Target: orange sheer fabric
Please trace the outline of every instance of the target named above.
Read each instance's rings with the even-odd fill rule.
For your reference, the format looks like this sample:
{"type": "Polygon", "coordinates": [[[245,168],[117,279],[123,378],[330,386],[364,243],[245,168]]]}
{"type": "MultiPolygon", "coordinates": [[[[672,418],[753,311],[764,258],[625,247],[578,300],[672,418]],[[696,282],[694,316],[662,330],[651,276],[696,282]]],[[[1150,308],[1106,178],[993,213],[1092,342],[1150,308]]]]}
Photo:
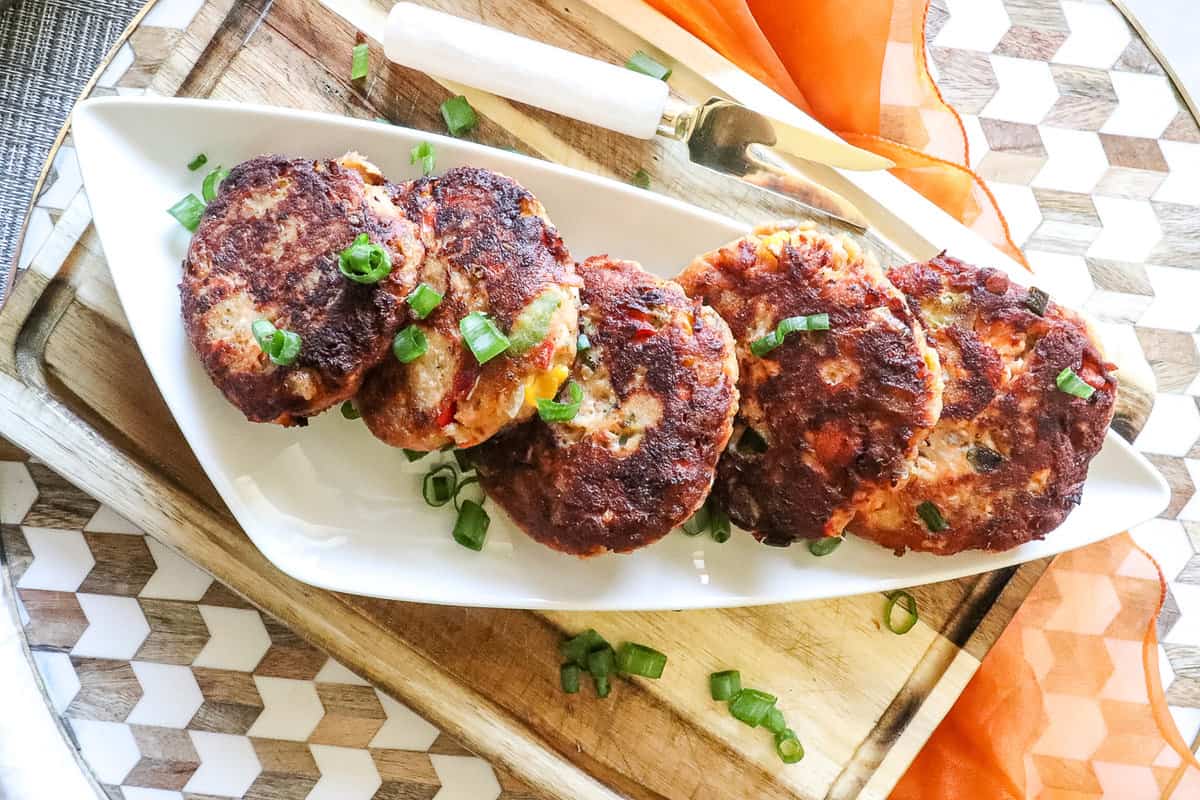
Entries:
{"type": "Polygon", "coordinates": [[[1179,733],[1168,711],[1159,679],[1155,625],[1164,591],[1158,567],[1124,534],[1057,557],[1035,586],[956,703],[893,791],[890,800],[1021,800],[1025,798],[1055,798],[1125,800],[1200,798],[1200,766],[1179,733]]]}
{"type": "Polygon", "coordinates": [[[890,158],[896,165],[893,174],[969,227],[1024,264],[1024,257],[1011,239],[1006,223],[985,183],[968,168],[967,140],[957,113],[944,102],[926,67],[924,30],[926,1],[914,0],[646,0],[650,4],[850,142],[890,158]]]}

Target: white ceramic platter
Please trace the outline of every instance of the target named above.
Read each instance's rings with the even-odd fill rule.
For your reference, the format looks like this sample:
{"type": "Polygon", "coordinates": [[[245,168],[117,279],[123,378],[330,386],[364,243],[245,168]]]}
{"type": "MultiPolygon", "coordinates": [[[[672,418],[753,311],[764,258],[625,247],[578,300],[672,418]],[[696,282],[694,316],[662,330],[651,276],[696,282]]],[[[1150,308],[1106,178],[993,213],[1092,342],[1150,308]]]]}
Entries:
{"type": "MultiPolygon", "coordinates": [[[[278,568],[303,581],[333,590],[422,602],[521,608],[598,609],[676,609],[760,604],[849,595],[938,581],[1009,565],[1089,544],[1155,515],[1167,504],[1168,487],[1150,465],[1112,432],[1093,464],[1080,507],[1048,538],[1003,554],[966,553],[944,559],[917,553],[898,558],[885,549],[851,538],[831,557],[815,558],[802,545],[780,551],[738,533],[726,545],[677,533],[632,555],[611,555],[581,560],[551,551],[520,534],[493,503],[488,547],[480,554],[466,550],[451,540],[452,510],[427,508],[419,495],[420,478],[435,457],[410,465],[402,453],[373,439],[362,424],[328,412],[301,430],[249,423],[214,389],[187,341],[180,317],[178,287],[189,234],[164,211],[187,192],[198,192],[204,170],[192,174],[185,166],[197,152],[226,167],[266,151],[325,158],[354,148],[374,160],[393,181],[416,177],[408,151],[422,139],[434,142],[438,171],[466,163],[513,175],[540,198],[576,258],[604,252],[638,261],[659,275],[672,276],[695,255],[742,234],[742,224],[637,188],[488,147],[397,127],[316,113],[192,100],[106,97],[81,103],[74,113],[74,138],[94,217],[125,313],[157,385],[199,461],[249,537],[278,568]]],[[[130,387],[129,402],[137,402],[138,387],[130,387]]]]}

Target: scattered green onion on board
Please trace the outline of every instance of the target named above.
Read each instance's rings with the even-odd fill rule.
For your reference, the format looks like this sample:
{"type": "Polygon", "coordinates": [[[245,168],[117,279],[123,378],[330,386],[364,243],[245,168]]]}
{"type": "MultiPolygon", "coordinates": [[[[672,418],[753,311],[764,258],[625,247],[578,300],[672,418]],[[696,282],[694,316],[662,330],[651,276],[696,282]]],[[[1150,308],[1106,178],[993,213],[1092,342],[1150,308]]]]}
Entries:
{"type": "Polygon", "coordinates": [[[410,149],[410,164],[415,164],[420,163],[423,175],[428,176],[434,171],[435,165],[435,155],[433,145],[427,141],[423,141],[410,149]]]}
{"type": "Polygon", "coordinates": [[[443,296],[423,281],[406,297],[406,301],[414,315],[417,319],[424,319],[443,301],[443,296]]]}
{"type": "Polygon", "coordinates": [[[632,184],[642,189],[649,189],[651,184],[651,178],[648,172],[644,169],[639,167],[632,176],[631,181],[632,184]]]}
{"type": "Polygon", "coordinates": [[[456,473],[453,466],[446,464],[442,464],[428,471],[424,477],[422,483],[422,494],[425,501],[430,507],[441,507],[450,502],[456,495],[456,473]]]}
{"type": "Polygon", "coordinates": [[[458,95],[447,100],[441,104],[440,110],[448,131],[453,137],[459,137],[463,134],[468,132],[476,126],[478,119],[475,111],[464,96],[458,95]]]}
{"type": "Polygon", "coordinates": [[[564,693],[569,694],[573,694],[578,692],[580,687],[580,667],[574,663],[566,663],[560,666],[560,684],[564,693]]]}
{"type": "Polygon", "coordinates": [[[782,713],[777,706],[773,706],[768,712],[761,725],[773,734],[779,734],[787,729],[786,721],[782,713]]]}
{"type": "Polygon", "coordinates": [[[729,711],[735,718],[751,727],[758,727],[766,717],[777,701],[777,697],[768,693],[753,689],[743,689],[729,701],[729,711]]]}
{"type": "Polygon", "coordinates": [[[826,536],[819,539],[808,540],[808,549],[814,556],[821,557],[828,555],[835,551],[843,541],[843,537],[826,536]]]}
{"type": "Polygon", "coordinates": [[[710,693],[713,700],[722,701],[730,700],[742,690],[741,677],[737,670],[726,670],[710,674],[710,693]]]}
{"type": "Polygon", "coordinates": [[[795,764],[804,758],[804,750],[796,735],[791,729],[786,728],[775,734],[775,741],[776,751],[783,763],[795,764]]]}
{"type": "Polygon", "coordinates": [[[409,326],[400,330],[394,338],[392,348],[393,355],[399,362],[407,364],[424,355],[428,349],[428,342],[423,332],[415,326],[409,326]]]}
{"type": "Polygon", "coordinates": [[[611,682],[607,675],[601,676],[593,676],[596,694],[598,698],[606,698],[611,693],[611,682]]]}
{"type": "Polygon", "coordinates": [[[667,80],[672,74],[671,68],[662,65],[644,52],[639,50],[633,53],[625,64],[626,68],[659,80],[667,80]]]}
{"type": "Polygon", "coordinates": [[[368,73],[369,61],[369,46],[365,42],[354,46],[352,53],[352,63],[350,75],[351,80],[358,80],[366,77],[368,73]]]}
{"type": "Polygon", "coordinates": [[[462,479],[458,482],[453,491],[453,501],[456,510],[461,510],[461,504],[469,501],[475,502],[482,506],[486,498],[477,476],[472,475],[462,479]],[[465,488],[469,486],[476,486],[475,492],[477,498],[464,497],[460,501],[460,496],[465,488]]]}
{"type": "Polygon", "coordinates": [[[657,679],[661,677],[667,661],[666,655],[652,648],[640,644],[627,642],[621,645],[617,652],[616,659],[616,664],[619,671],[625,674],[637,675],[643,677],[657,679]]]}
{"type": "Polygon", "coordinates": [[[194,232],[198,226],[205,208],[204,202],[193,193],[189,193],[166,211],[190,232],[194,232]]]}
{"type": "Polygon", "coordinates": [[[899,635],[905,634],[913,628],[918,620],[917,604],[915,598],[906,591],[900,590],[888,594],[883,613],[883,621],[886,627],[892,632],[899,635]],[[897,623],[893,621],[893,612],[895,607],[903,601],[902,609],[906,612],[904,617],[897,623]]]}
{"type": "Polygon", "coordinates": [[[265,319],[258,319],[252,325],[252,333],[261,348],[268,356],[272,363],[281,366],[289,366],[294,362],[301,349],[301,337],[293,332],[276,328],[274,324],[265,319]]]}
{"type": "Polygon", "coordinates": [[[216,199],[217,194],[220,184],[229,176],[229,170],[219,166],[209,172],[205,178],[202,185],[202,195],[205,202],[210,203],[216,199]]]}
{"type": "Polygon", "coordinates": [[[480,504],[471,500],[467,500],[462,503],[452,533],[454,540],[464,547],[476,551],[482,551],[490,519],[487,513],[480,504]]]}
{"type": "Polygon", "coordinates": [[[1071,367],[1065,367],[1056,377],[1056,385],[1059,390],[1082,399],[1090,399],[1095,392],[1095,388],[1081,379],[1071,367]]]}
{"type": "Polygon", "coordinates": [[[574,381],[569,381],[567,387],[570,398],[569,402],[559,402],[552,399],[537,399],[537,407],[539,416],[544,422],[553,423],[570,421],[576,416],[581,406],[583,398],[582,388],[574,381]]]}
{"type": "Polygon", "coordinates": [[[605,645],[588,653],[587,661],[587,670],[595,677],[606,677],[614,671],[616,662],[615,658],[615,654],[610,645],[605,645]]]}
{"type": "Polygon", "coordinates": [[[370,242],[368,233],[360,233],[353,242],[338,254],[339,272],[352,281],[363,284],[375,284],[391,273],[392,265],[390,255],[380,244],[370,242]]]}
{"type": "Polygon", "coordinates": [[[343,402],[340,408],[341,415],[348,420],[356,420],[361,418],[361,414],[354,404],[352,400],[348,400],[343,402]]]}
{"type": "Polygon", "coordinates": [[[751,353],[760,358],[783,344],[788,334],[803,331],[824,331],[830,329],[830,321],[828,313],[820,313],[804,316],[796,316],[782,319],[773,331],[751,342],[750,347],[751,353]]]}
{"type": "Polygon", "coordinates": [[[594,649],[608,646],[606,640],[593,629],[588,629],[560,644],[560,653],[565,660],[582,668],[586,668],[588,654],[594,649]]]}
{"type": "Polygon", "coordinates": [[[207,163],[207,156],[203,153],[198,153],[187,165],[187,169],[190,171],[196,171],[207,163]]]}
{"type": "Polygon", "coordinates": [[[484,313],[476,311],[469,314],[460,321],[459,327],[463,338],[479,364],[484,364],[507,350],[510,344],[508,339],[484,313]]]}
{"type": "Polygon", "coordinates": [[[929,501],[923,501],[917,506],[916,511],[918,515],[925,524],[928,530],[932,532],[940,532],[950,528],[949,524],[942,514],[939,508],[933,503],[929,501]]]}

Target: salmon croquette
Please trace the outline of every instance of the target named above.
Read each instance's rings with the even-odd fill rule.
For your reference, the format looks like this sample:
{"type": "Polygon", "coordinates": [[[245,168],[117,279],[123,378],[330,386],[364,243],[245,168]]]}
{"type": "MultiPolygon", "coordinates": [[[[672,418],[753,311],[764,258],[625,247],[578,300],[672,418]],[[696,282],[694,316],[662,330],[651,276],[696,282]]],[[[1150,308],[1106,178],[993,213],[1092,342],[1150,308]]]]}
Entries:
{"type": "Polygon", "coordinates": [[[945,401],[940,421],[921,442],[909,481],[899,489],[877,491],[849,526],[851,531],[901,553],[908,549],[946,555],[970,549],[1001,551],[1041,537],[1060,524],[1080,498],[1089,462],[1100,450],[1113,415],[1117,381],[1082,319],[1047,299],[1044,293],[1014,284],[1001,271],[975,267],[943,255],[930,261],[892,268],[888,276],[905,293],[939,355],[945,376],[945,401]]]}
{"type": "Polygon", "coordinates": [[[566,421],[547,423],[537,418],[471,451],[485,491],[534,539],[561,552],[586,557],[608,551],[628,552],[656,541],[685,520],[704,502],[711,486],[717,461],[729,438],[737,402],[737,363],[728,326],[712,309],[686,296],[677,284],[654,277],[632,262],[597,256],[577,266],[583,280],[581,330],[586,343],[558,400],[568,404],[578,399],[578,410],[566,421]]]}
{"type": "Polygon", "coordinates": [[[891,284],[879,266],[848,237],[825,235],[810,223],[765,228],[695,260],[677,279],[689,296],[706,301],[726,320],[737,342],[741,404],[732,441],[720,461],[712,495],[736,523],[766,543],[783,546],[797,540],[839,535],[873,492],[904,480],[918,446],[939,418],[942,386],[938,360],[900,292],[891,284]]]}
{"type": "Polygon", "coordinates": [[[404,299],[411,289],[424,252],[413,224],[392,204],[388,186],[377,169],[354,153],[333,161],[317,161],[269,155],[252,159],[233,168],[204,214],[189,247],[180,288],[183,319],[191,341],[212,381],[250,421],[294,425],[356,394],[366,371],[385,356],[405,313],[404,299]],[[349,279],[339,269],[339,253],[362,239],[381,277],[370,284],[349,279]],[[259,342],[264,330],[281,331],[288,344],[273,359],[259,342]]]}
{"type": "Polygon", "coordinates": [[[575,354],[579,284],[570,255],[538,200],[514,180],[485,169],[460,167],[436,178],[423,178],[394,191],[394,202],[418,225],[426,253],[417,284],[434,305],[423,314],[415,313],[398,337],[395,353],[369,374],[355,403],[372,433],[392,446],[421,451],[477,445],[508,426],[527,419],[536,411],[536,399],[553,397],[566,377],[575,354]]]}

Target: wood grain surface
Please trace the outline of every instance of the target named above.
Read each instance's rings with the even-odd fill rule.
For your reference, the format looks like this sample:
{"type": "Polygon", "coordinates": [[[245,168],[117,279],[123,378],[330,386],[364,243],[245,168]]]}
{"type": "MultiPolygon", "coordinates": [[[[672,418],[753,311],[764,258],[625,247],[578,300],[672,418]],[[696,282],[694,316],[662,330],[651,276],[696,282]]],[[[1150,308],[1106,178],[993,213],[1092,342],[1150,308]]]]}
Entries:
{"type": "MultiPolygon", "coordinates": [[[[0,408],[5,434],[61,473],[209,571],[230,587],[530,786],[537,796],[561,798],[813,798],[884,797],[965,684],[1045,565],[1040,562],[916,590],[923,618],[908,636],[894,636],[879,624],[883,598],[875,595],[793,605],[677,613],[538,613],[397,603],[332,593],[298,583],[273,568],[240,531],[196,463],[153,385],[121,312],[82,194],[59,219],[53,239],[18,282],[0,318],[0,408]],[[560,694],[557,645],[566,633],[593,626],[612,641],[646,641],[671,654],[670,681],[619,680],[608,700],[560,694]],[[748,682],[772,690],[808,750],[801,769],[781,765],[766,737],[752,735],[706,695],[706,674],[727,667],[739,667],[748,682]]],[[[459,89],[386,62],[377,44],[371,46],[372,76],[360,84],[348,80],[348,57],[357,33],[340,15],[306,0],[206,0],[193,22],[146,78],[151,92],[291,106],[441,131],[439,104],[459,89]]],[[[499,99],[467,92],[481,119],[471,138],[622,180],[641,167],[650,172],[655,190],[752,223],[778,217],[784,207],[775,197],[688,165],[683,147],[634,140],[499,99]]],[[[588,5],[570,0],[553,4],[524,0],[440,0],[436,6],[615,63],[634,49],[654,46],[588,5]]],[[[715,85],[685,59],[676,69],[671,88],[687,99],[703,99],[715,85]]],[[[1127,433],[1140,429],[1149,401],[1132,389],[1121,417],[1127,433]]],[[[98,668],[87,673],[90,690],[79,703],[123,680],[98,668]]],[[[168,771],[189,754],[156,742],[164,751],[144,768],[168,771]]],[[[186,636],[186,620],[155,620],[151,603],[151,635],[186,636]]],[[[208,713],[238,713],[238,686],[228,685],[228,702],[208,713]]],[[[42,511],[49,522],[69,513],[48,498],[42,511]]],[[[327,707],[354,707],[353,695],[329,696],[327,707]]],[[[71,625],[69,608],[54,613],[56,625],[71,625]]],[[[1013,152],[1018,157],[1027,149],[1013,131],[1013,152]]],[[[129,546],[97,539],[93,548],[129,546]]]]}

